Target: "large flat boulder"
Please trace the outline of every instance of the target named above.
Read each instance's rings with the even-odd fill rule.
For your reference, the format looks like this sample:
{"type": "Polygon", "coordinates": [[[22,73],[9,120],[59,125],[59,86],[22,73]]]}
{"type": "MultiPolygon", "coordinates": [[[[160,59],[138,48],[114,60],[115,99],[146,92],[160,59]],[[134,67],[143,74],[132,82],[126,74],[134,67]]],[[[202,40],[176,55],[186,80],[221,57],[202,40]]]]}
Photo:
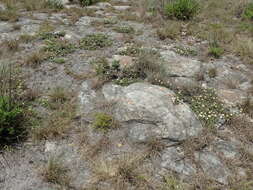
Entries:
{"type": "Polygon", "coordinates": [[[130,138],[135,141],[142,141],[151,136],[158,138],[167,139],[173,141],[181,141],[189,137],[198,135],[202,129],[202,125],[187,104],[174,104],[175,95],[172,91],[166,88],[145,83],[136,83],[127,87],[123,87],[112,84],[105,85],[102,90],[104,96],[107,101],[116,101],[115,112],[116,119],[128,126],[130,131],[129,134],[130,138]]]}

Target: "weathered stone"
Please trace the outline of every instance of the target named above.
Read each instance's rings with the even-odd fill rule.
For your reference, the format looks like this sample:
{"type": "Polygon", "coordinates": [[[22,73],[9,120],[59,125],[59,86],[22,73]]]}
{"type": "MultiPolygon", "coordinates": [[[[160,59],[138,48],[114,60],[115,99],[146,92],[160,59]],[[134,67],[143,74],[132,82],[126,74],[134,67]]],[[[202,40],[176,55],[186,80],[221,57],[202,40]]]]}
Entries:
{"type": "Polygon", "coordinates": [[[201,151],[203,152],[196,152],[195,155],[195,160],[199,163],[202,168],[204,172],[207,176],[212,178],[223,184],[227,184],[228,182],[228,177],[230,173],[228,169],[227,168],[214,153],[206,151],[201,151]]]}
{"type": "Polygon", "coordinates": [[[217,94],[221,101],[225,103],[227,105],[234,106],[242,104],[246,99],[247,97],[247,93],[237,89],[219,89],[218,91],[217,89],[217,94]]]}
{"type": "Polygon", "coordinates": [[[168,50],[164,51],[163,51],[160,53],[162,57],[167,64],[165,65],[168,67],[168,71],[169,71],[171,75],[173,75],[181,77],[195,77],[201,70],[202,63],[199,61],[192,59],[186,58],[188,57],[179,56],[172,51],[168,50]]]}
{"type": "Polygon", "coordinates": [[[126,87],[121,87],[117,85],[109,84],[104,86],[102,90],[107,101],[116,101],[117,104],[115,112],[115,116],[118,120],[127,124],[132,127],[129,134],[135,133],[134,137],[136,141],[140,140],[140,141],[151,135],[160,138],[167,138],[173,141],[180,141],[185,139],[188,137],[197,135],[203,129],[199,121],[189,107],[185,104],[180,104],[176,105],[173,101],[175,97],[174,93],[166,88],[145,83],[136,83],[126,87]],[[146,134],[142,132],[145,131],[153,134],[146,134]],[[143,130],[146,126],[149,130],[143,130]]]}
{"type": "Polygon", "coordinates": [[[113,8],[119,11],[124,11],[130,9],[130,6],[113,6],[113,8]]]}
{"type": "Polygon", "coordinates": [[[82,84],[81,89],[79,96],[80,102],[80,110],[81,114],[87,114],[93,111],[94,107],[94,102],[96,98],[96,92],[91,87],[90,81],[87,81],[82,84]]]}
{"type": "Polygon", "coordinates": [[[114,60],[119,61],[119,63],[121,67],[122,68],[132,66],[134,64],[133,59],[133,57],[128,56],[114,55],[113,58],[114,60]]]}
{"type": "Polygon", "coordinates": [[[183,175],[188,176],[194,175],[196,172],[196,170],[190,162],[190,161],[184,158],[184,154],[179,152],[175,147],[170,147],[172,148],[168,148],[162,152],[161,163],[161,168],[168,170],[171,170],[183,175]]]}
{"type": "Polygon", "coordinates": [[[52,152],[56,150],[56,146],[55,142],[52,142],[46,141],[45,146],[45,152],[52,152]]]}
{"type": "Polygon", "coordinates": [[[238,151],[236,147],[233,143],[233,142],[226,141],[222,140],[220,140],[214,143],[214,149],[219,153],[226,158],[231,159],[235,158],[236,155],[238,155],[238,151]]]}

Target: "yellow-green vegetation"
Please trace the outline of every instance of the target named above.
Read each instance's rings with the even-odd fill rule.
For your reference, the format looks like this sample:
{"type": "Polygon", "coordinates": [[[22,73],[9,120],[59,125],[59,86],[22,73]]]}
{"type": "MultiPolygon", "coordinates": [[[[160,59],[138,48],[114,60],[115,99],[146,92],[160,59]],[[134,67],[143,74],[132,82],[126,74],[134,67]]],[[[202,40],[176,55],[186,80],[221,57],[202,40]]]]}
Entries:
{"type": "Polygon", "coordinates": [[[52,61],[58,64],[64,64],[65,63],[65,59],[63,58],[54,58],[52,61]]]}
{"type": "Polygon", "coordinates": [[[163,186],[162,190],[185,190],[184,184],[174,177],[172,176],[165,176],[164,179],[164,188],[163,186]]]}
{"type": "Polygon", "coordinates": [[[88,35],[81,39],[80,44],[80,48],[87,50],[95,50],[104,48],[112,45],[112,41],[107,35],[100,33],[96,34],[92,34],[88,35]]]}
{"type": "Polygon", "coordinates": [[[217,69],[216,68],[212,68],[208,70],[208,76],[211,78],[215,78],[217,75],[217,69]]]}
{"type": "Polygon", "coordinates": [[[68,175],[68,168],[65,167],[62,161],[60,158],[51,156],[53,157],[50,157],[46,165],[41,168],[41,174],[46,182],[48,182],[60,185],[69,187],[70,183],[70,178],[68,175]]]}
{"type": "Polygon", "coordinates": [[[99,113],[96,113],[92,125],[94,128],[102,131],[107,132],[108,130],[118,128],[119,126],[118,122],[116,121],[112,115],[106,113],[102,113],[103,112],[99,113]]]}

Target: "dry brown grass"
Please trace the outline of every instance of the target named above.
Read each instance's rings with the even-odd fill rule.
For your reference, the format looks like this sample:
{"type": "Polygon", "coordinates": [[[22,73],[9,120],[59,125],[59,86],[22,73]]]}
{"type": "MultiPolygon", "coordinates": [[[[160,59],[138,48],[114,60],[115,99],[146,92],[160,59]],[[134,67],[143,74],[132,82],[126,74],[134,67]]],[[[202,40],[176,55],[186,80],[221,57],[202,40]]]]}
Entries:
{"type": "Polygon", "coordinates": [[[194,152],[203,150],[205,148],[212,142],[215,138],[214,134],[211,131],[210,133],[210,129],[206,129],[197,137],[193,137],[189,138],[186,140],[182,142],[181,147],[183,148],[185,156],[193,160],[194,162],[194,152]]]}
{"type": "Polygon", "coordinates": [[[168,39],[166,38],[172,39],[176,39],[180,37],[181,31],[181,23],[176,21],[171,21],[167,22],[164,26],[162,26],[158,29],[157,30],[157,34],[160,39],[163,40],[168,39]]]}
{"type": "Polygon", "coordinates": [[[146,156],[146,155],[141,153],[141,154],[124,155],[122,158],[116,159],[109,161],[99,158],[95,160],[93,160],[92,164],[93,178],[91,184],[94,188],[95,187],[101,182],[109,182],[112,188],[115,189],[120,189],[125,190],[129,188],[131,186],[136,188],[137,189],[155,189],[152,184],[150,178],[144,173],[140,169],[140,165],[143,160],[146,156]]]}
{"type": "Polygon", "coordinates": [[[48,58],[49,54],[46,53],[46,52],[39,50],[35,52],[34,52],[29,55],[28,56],[25,61],[24,64],[25,64],[32,67],[32,68],[36,68],[37,67],[41,64],[42,64],[42,62],[48,58]]]}
{"type": "Polygon", "coordinates": [[[84,157],[92,160],[92,159],[97,157],[101,154],[108,150],[112,144],[112,143],[108,136],[104,135],[96,142],[95,143],[93,142],[92,144],[92,140],[89,136],[85,135],[85,136],[80,137],[79,143],[80,149],[80,151],[84,157]]]}
{"type": "Polygon", "coordinates": [[[42,176],[44,180],[44,181],[60,185],[65,187],[69,187],[70,185],[70,178],[67,173],[68,171],[68,170],[64,165],[61,159],[57,157],[50,157],[48,161],[40,170],[42,176]]]}
{"type": "Polygon", "coordinates": [[[59,109],[52,112],[48,118],[44,118],[40,123],[38,126],[34,126],[31,130],[31,135],[34,141],[36,141],[46,139],[53,139],[59,137],[63,137],[71,127],[72,125],[73,120],[75,116],[75,103],[71,101],[62,105],[59,109]]]}
{"type": "Polygon", "coordinates": [[[239,116],[234,116],[231,120],[229,125],[234,132],[237,136],[242,142],[253,142],[253,122],[245,115],[237,115],[239,116]]]}
{"type": "Polygon", "coordinates": [[[18,10],[12,9],[8,9],[6,10],[0,10],[0,21],[4,21],[15,22],[19,20],[19,16],[20,16],[17,11],[18,10]]]}
{"type": "Polygon", "coordinates": [[[146,148],[146,153],[148,156],[149,157],[153,157],[160,156],[161,153],[167,146],[161,139],[153,137],[150,137],[152,138],[148,138],[145,142],[141,143],[144,144],[146,148]]]}
{"type": "Polygon", "coordinates": [[[70,91],[63,87],[60,86],[56,86],[58,87],[53,88],[49,94],[48,97],[49,95],[49,107],[54,110],[59,109],[67,102],[68,102],[72,99],[73,95],[73,92],[70,91]]]}
{"type": "Polygon", "coordinates": [[[1,43],[3,44],[0,44],[1,47],[5,48],[6,51],[11,52],[15,52],[19,50],[19,44],[20,46],[19,41],[20,40],[13,39],[11,40],[6,40],[1,43]]]}
{"type": "Polygon", "coordinates": [[[238,37],[234,42],[232,45],[233,45],[234,49],[234,53],[241,57],[242,59],[243,60],[248,63],[253,64],[253,46],[253,40],[251,38],[245,37],[238,37]]]}
{"type": "Polygon", "coordinates": [[[247,98],[244,101],[240,107],[242,110],[242,112],[248,114],[252,119],[253,117],[253,98],[252,100],[250,93],[247,98]]]}

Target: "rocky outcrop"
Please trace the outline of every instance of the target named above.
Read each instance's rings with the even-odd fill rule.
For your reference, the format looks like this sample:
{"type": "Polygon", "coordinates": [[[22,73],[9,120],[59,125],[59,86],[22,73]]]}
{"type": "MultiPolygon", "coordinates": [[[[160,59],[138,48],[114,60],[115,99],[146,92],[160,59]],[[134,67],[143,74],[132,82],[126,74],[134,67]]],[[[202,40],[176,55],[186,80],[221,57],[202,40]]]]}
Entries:
{"type": "Polygon", "coordinates": [[[189,107],[185,104],[174,104],[175,93],[166,88],[145,83],[136,83],[126,87],[122,87],[111,84],[105,85],[102,90],[106,100],[111,101],[116,101],[115,115],[116,119],[128,126],[130,130],[129,133],[130,138],[135,141],[141,141],[151,136],[158,138],[167,139],[173,141],[182,141],[188,137],[195,136],[201,132],[202,128],[201,124],[189,107]]]}

